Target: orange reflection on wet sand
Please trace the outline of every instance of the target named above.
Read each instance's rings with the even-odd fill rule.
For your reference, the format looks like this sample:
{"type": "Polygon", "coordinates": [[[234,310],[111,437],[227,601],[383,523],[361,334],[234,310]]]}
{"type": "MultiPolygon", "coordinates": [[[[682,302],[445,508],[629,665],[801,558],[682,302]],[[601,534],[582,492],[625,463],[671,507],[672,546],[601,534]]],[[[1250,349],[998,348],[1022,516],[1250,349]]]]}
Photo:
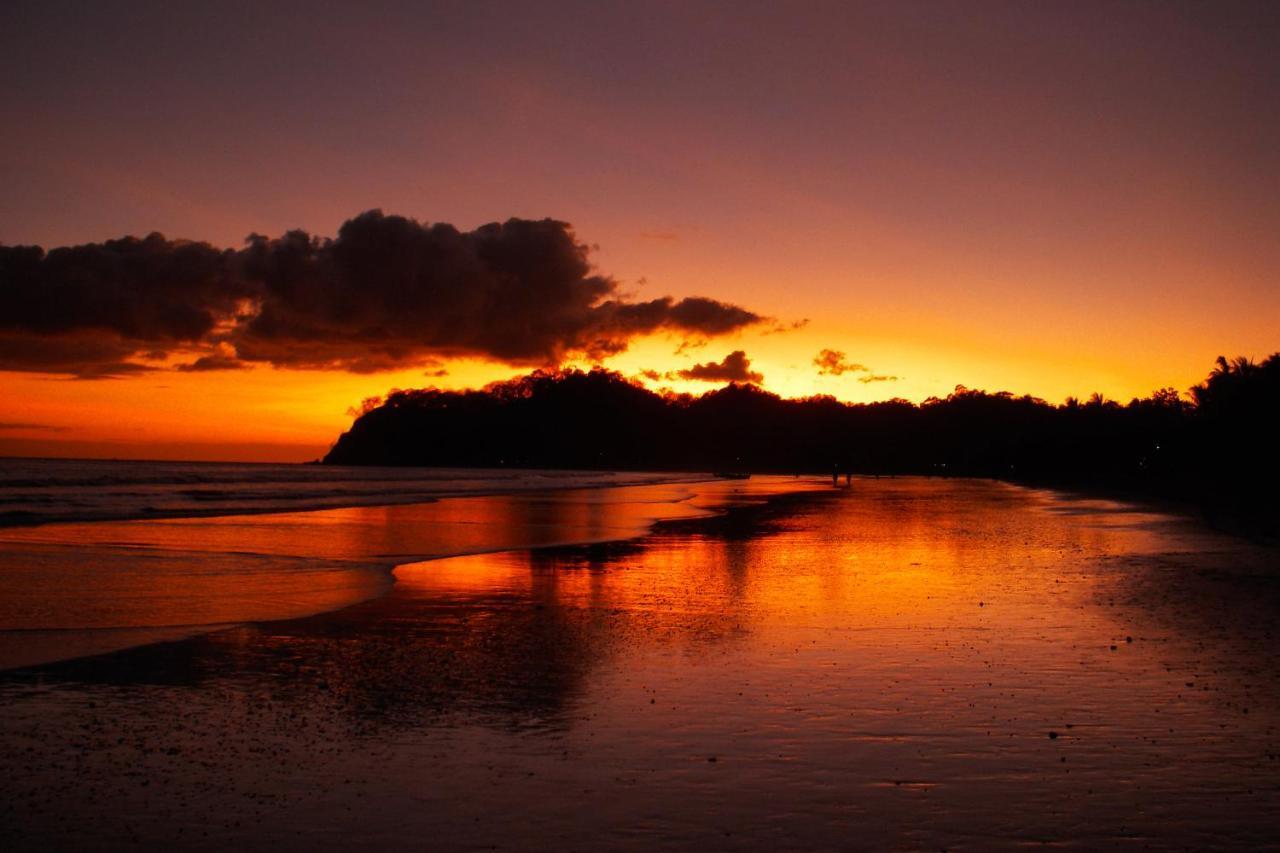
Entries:
{"type": "Polygon", "coordinates": [[[656,520],[698,517],[739,500],[757,500],[773,491],[809,485],[781,478],[775,482],[668,484],[444,499],[428,503],[222,517],[60,524],[0,530],[0,668],[30,664],[192,633],[198,627],[295,618],[342,607],[379,595],[391,585],[391,569],[400,562],[458,554],[627,538],[643,534],[656,520]]]}
{"type": "MultiPolygon", "coordinates": [[[[425,838],[444,849],[512,846],[541,849],[1020,849],[1028,846],[1256,849],[1272,844],[1280,810],[1280,671],[1266,651],[1278,626],[1274,550],[1209,532],[1185,518],[983,481],[885,479],[713,519],[669,525],[630,542],[470,555],[401,565],[389,594],[331,613],[15,674],[0,689],[0,754],[26,770],[0,782],[8,802],[49,802],[49,811],[23,813],[17,829],[46,843],[103,840],[124,827],[148,844],[173,842],[192,826],[210,827],[222,845],[287,846],[302,836],[351,849],[410,848],[425,838]],[[117,785],[143,763],[145,784],[117,785]],[[61,768],[77,768],[73,787],[61,768]]],[[[548,510],[507,508],[493,517],[528,519],[548,510]]],[[[594,520],[598,509],[578,507],[567,517],[594,520]]]]}
{"type": "MultiPolygon", "coordinates": [[[[1013,846],[1054,841],[1091,849],[1147,838],[1250,846],[1265,839],[1280,808],[1275,792],[1276,670],[1257,678],[1259,643],[1275,623],[1274,610],[1233,599],[1234,612],[1217,609],[1218,630],[1202,632],[1194,613],[1215,607],[1194,578],[1206,571],[1265,577],[1273,558],[1266,550],[1203,531],[1193,523],[1104,501],[1078,501],[990,482],[885,480],[800,508],[763,536],[693,536],[660,532],[633,548],[481,555],[401,566],[395,594],[375,606],[385,614],[433,613],[438,630],[431,641],[466,650],[467,681],[485,685],[455,699],[471,714],[488,715],[523,683],[522,666],[556,674],[557,700],[533,710],[569,754],[592,769],[514,757],[505,772],[526,768],[552,789],[581,791],[603,808],[596,786],[636,800],[620,812],[664,815],[628,843],[663,846],[673,822],[708,844],[721,826],[759,846],[827,847],[856,825],[869,846],[1013,846]],[[518,615],[531,606],[540,614],[534,629],[518,615]]],[[[497,785],[512,809],[522,787],[458,766],[477,786],[497,785]]],[[[574,817],[544,798],[536,814],[572,836],[574,817]]],[[[482,752],[514,748],[518,740],[484,735],[482,752]]],[[[348,694],[373,702],[358,674],[348,694]]],[[[394,656],[412,674],[412,651],[394,656]]]]}

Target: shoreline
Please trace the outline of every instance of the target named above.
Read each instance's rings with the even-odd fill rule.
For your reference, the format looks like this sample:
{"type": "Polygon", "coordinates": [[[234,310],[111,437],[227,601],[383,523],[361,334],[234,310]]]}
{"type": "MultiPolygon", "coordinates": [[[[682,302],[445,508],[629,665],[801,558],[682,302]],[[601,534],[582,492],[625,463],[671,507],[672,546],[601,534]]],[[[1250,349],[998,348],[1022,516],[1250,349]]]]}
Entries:
{"type": "MultiPolygon", "coordinates": [[[[665,533],[693,536],[709,533],[748,540],[764,531],[773,517],[785,514],[791,504],[828,500],[850,493],[844,487],[832,488],[821,478],[762,475],[755,484],[797,486],[776,491],[741,491],[743,482],[711,478],[705,480],[617,485],[606,484],[491,494],[465,494],[424,501],[364,506],[158,519],[162,522],[290,516],[344,510],[427,507],[445,500],[484,500],[499,497],[550,497],[576,491],[593,492],[614,489],[717,484],[729,488],[704,507],[691,502],[712,496],[694,491],[677,501],[656,501],[654,507],[678,504],[697,507],[696,516],[655,514],[628,528],[616,528],[604,535],[541,541],[514,541],[427,554],[386,556],[376,564],[352,564],[350,569],[367,571],[386,579],[336,605],[274,618],[222,620],[199,623],[78,628],[16,628],[0,630],[0,639],[54,637],[74,647],[76,632],[90,638],[80,642],[84,650],[58,654],[36,660],[7,663],[0,655],[0,673],[8,674],[105,656],[145,646],[181,643],[224,631],[326,617],[386,596],[394,590],[399,568],[450,559],[535,551],[548,556],[580,554],[610,555],[627,551],[646,538],[665,533]]],[[[883,480],[933,479],[954,482],[985,481],[1030,491],[1045,491],[1067,501],[1109,501],[1121,505],[1122,510],[1171,516],[1218,533],[1249,540],[1264,547],[1274,545],[1274,541],[1212,527],[1193,507],[1156,500],[1147,496],[981,477],[900,475],[883,480]]],[[[150,519],[133,519],[126,522],[85,522],[86,526],[147,523],[150,519]]],[[[859,474],[852,491],[857,494],[857,479],[878,480],[872,476],[859,474]]],[[[0,547],[4,536],[15,528],[0,529],[0,547]]],[[[34,529],[55,529],[58,524],[47,524],[34,529]]]]}
{"type": "Polygon", "coordinates": [[[1083,484],[1072,481],[990,478],[997,481],[1032,489],[1050,490],[1075,499],[1114,501],[1143,509],[1180,517],[1222,534],[1243,539],[1264,547],[1280,547],[1280,529],[1275,521],[1265,524],[1190,496],[1173,494],[1138,486],[1095,482],[1083,484]]]}
{"type": "MultiPolygon", "coordinates": [[[[305,518],[310,514],[359,510],[432,508],[448,501],[483,501],[501,498],[557,499],[578,492],[597,492],[690,486],[689,494],[639,503],[651,509],[598,535],[496,542],[426,553],[375,556],[345,564],[348,571],[373,575],[374,581],[335,605],[273,618],[217,619],[207,622],[55,628],[35,627],[0,629],[0,641],[22,642],[42,637],[58,637],[65,646],[81,642],[84,652],[61,652],[51,656],[28,653],[9,663],[0,654],[0,673],[11,673],[108,655],[145,646],[186,641],[227,630],[321,617],[385,597],[395,588],[397,568],[447,559],[529,551],[561,553],[630,543],[644,538],[669,525],[711,523],[767,510],[776,502],[789,498],[818,496],[828,491],[820,481],[804,479],[761,478],[752,490],[741,482],[715,478],[706,480],[607,484],[491,494],[469,494],[418,502],[268,513],[237,513],[233,515],[156,519],[160,524],[207,519],[233,523],[238,519],[305,518]]],[[[27,532],[57,530],[58,524],[0,530],[0,547],[14,542],[3,539],[27,532]]],[[[84,522],[85,528],[92,530],[116,525],[145,526],[151,519],[132,519],[128,521],[84,522]]],[[[333,561],[303,556],[295,559],[320,565],[333,561]]]]}
{"type": "MultiPolygon", "coordinates": [[[[419,504],[454,498],[499,496],[584,489],[602,489],[652,485],[697,484],[724,480],[709,472],[641,471],[518,468],[498,469],[456,467],[321,466],[301,463],[175,463],[130,460],[128,464],[178,466],[237,467],[256,466],[260,469],[339,471],[364,475],[397,473],[385,480],[367,476],[338,482],[384,482],[404,484],[423,483],[423,488],[398,494],[387,492],[308,497],[297,503],[267,507],[251,505],[256,501],[289,500],[288,493],[236,494],[234,500],[243,503],[221,507],[156,509],[144,506],[143,511],[88,511],[78,515],[44,516],[24,510],[0,510],[0,531],[61,524],[165,521],[176,519],[211,519],[225,517],[419,504]],[[447,487],[432,488],[427,473],[468,473],[475,482],[490,480],[495,484],[473,490],[447,487]],[[562,482],[516,481],[519,475],[541,475],[563,478],[562,482]],[[424,472],[421,482],[405,475],[417,471],[424,472]],[[499,475],[506,479],[499,485],[499,475]],[[569,482],[573,477],[586,478],[569,482]],[[615,480],[602,480],[611,475],[615,480]]],[[[216,485],[235,485],[238,481],[195,481],[148,479],[133,482],[108,479],[43,484],[30,479],[0,483],[0,502],[5,502],[4,489],[79,488],[102,486],[185,486],[188,500],[215,500],[216,496],[192,495],[201,488],[216,485]]],[[[316,482],[312,479],[301,477],[272,481],[250,481],[249,486],[267,484],[285,487],[316,482]]],[[[107,464],[113,460],[35,460],[41,462],[82,462],[107,464]]],[[[457,483],[459,478],[442,478],[441,483],[457,483]]],[[[7,461],[29,461],[20,457],[10,457],[7,461]]]]}
{"type": "Polygon", "coordinates": [[[768,532],[770,523],[787,514],[795,505],[837,499],[845,490],[824,488],[819,484],[810,490],[766,494],[758,500],[724,504],[716,511],[697,517],[657,519],[644,531],[631,536],[585,541],[570,541],[451,554],[400,563],[388,569],[391,583],[376,595],[332,609],[284,619],[256,620],[210,626],[183,636],[166,637],[100,652],[58,659],[26,666],[0,667],[0,684],[22,683],[32,676],[36,681],[43,674],[92,668],[113,658],[147,650],[160,656],[165,648],[176,648],[244,630],[286,629],[290,626],[318,627],[341,622],[345,614],[363,605],[375,605],[396,592],[396,570],[408,567],[427,567],[436,562],[460,559],[526,554],[558,559],[591,561],[616,558],[621,554],[645,549],[645,541],[665,534],[684,538],[710,534],[727,540],[748,539],[768,532]]]}
{"type": "MultiPolygon", "coordinates": [[[[0,466],[31,463],[182,467],[210,470],[237,468],[296,472],[296,476],[248,484],[303,485],[316,482],[309,475],[319,472],[342,473],[336,483],[385,482],[389,484],[414,484],[414,472],[421,472],[424,489],[398,494],[388,492],[307,496],[294,505],[254,506],[256,502],[288,500],[288,494],[235,492],[231,506],[91,511],[60,517],[0,508],[0,535],[9,530],[66,524],[164,521],[178,519],[204,519],[389,506],[406,506],[467,497],[486,497],[581,489],[605,489],[641,485],[712,483],[725,480],[712,472],[687,470],[569,469],[508,466],[497,468],[455,466],[341,465],[315,461],[298,463],[194,461],[52,457],[0,457],[0,466]],[[460,474],[458,478],[441,478],[441,483],[490,481],[480,489],[431,487],[432,474],[460,474]],[[529,474],[551,478],[553,482],[519,480],[529,474]],[[554,482],[554,478],[586,478],[576,482],[554,482]],[[612,475],[614,481],[591,479],[612,475]]],[[[989,480],[1035,489],[1050,489],[1066,495],[1127,502],[1198,520],[1213,529],[1269,545],[1280,544],[1280,532],[1273,523],[1239,513],[1197,497],[1124,480],[1020,477],[981,472],[961,473],[918,471],[878,474],[853,471],[853,476],[862,479],[918,477],[952,480],[989,480]]],[[[111,477],[47,484],[38,479],[6,480],[0,477],[0,507],[14,501],[3,493],[9,490],[38,490],[53,485],[61,489],[114,485],[111,477]]],[[[233,485],[235,480],[181,481],[188,488],[179,494],[189,501],[218,501],[219,495],[199,493],[212,487],[233,485]]],[[[753,471],[755,477],[798,477],[825,480],[830,472],[753,471]]],[[[144,487],[176,485],[163,479],[142,479],[135,482],[144,487]]]]}

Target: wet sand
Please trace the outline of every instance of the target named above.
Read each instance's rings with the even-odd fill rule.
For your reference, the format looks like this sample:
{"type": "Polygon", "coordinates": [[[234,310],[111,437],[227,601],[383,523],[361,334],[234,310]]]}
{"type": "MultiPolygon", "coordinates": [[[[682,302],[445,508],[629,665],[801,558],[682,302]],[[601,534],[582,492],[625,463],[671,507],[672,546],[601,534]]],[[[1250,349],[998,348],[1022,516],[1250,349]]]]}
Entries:
{"type": "Polygon", "coordinates": [[[762,478],[747,483],[709,479],[694,482],[678,480],[612,487],[564,488],[439,499],[422,503],[219,516],[63,523],[0,529],[0,670],[110,651],[160,640],[186,637],[245,622],[276,621],[330,611],[387,593],[395,566],[424,559],[562,544],[619,540],[643,535],[656,521],[710,516],[724,508],[762,500],[770,494],[813,488],[813,483],[792,478],[762,478]]]}
{"type": "Polygon", "coordinates": [[[1273,653],[1280,606],[1276,550],[1206,530],[1185,518],[985,481],[884,479],[812,496],[783,496],[718,517],[672,521],[624,543],[504,551],[401,565],[388,594],[319,616],[260,624],[0,675],[0,829],[9,849],[539,849],[543,850],[658,849],[1277,849],[1280,845],[1280,667],[1273,653]]]}

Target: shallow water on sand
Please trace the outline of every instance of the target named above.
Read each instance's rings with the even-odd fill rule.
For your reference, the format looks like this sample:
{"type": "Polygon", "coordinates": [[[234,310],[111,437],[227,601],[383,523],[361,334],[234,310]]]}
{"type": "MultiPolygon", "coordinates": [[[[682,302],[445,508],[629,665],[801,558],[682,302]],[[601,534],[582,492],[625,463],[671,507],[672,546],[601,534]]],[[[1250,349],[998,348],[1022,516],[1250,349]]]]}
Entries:
{"type": "Polygon", "coordinates": [[[0,695],[0,828],[16,847],[175,845],[186,848],[525,849],[998,849],[1047,846],[1081,849],[1275,849],[1280,818],[1280,672],[1272,653],[1280,606],[1275,550],[1209,532],[1182,518],[989,482],[887,479],[714,520],[678,522],[632,542],[466,556],[400,566],[389,594],[326,616],[249,627],[6,675],[0,695]]]}
{"type": "Polygon", "coordinates": [[[409,561],[491,551],[630,538],[646,532],[655,521],[710,515],[719,508],[813,485],[791,478],[761,478],[751,482],[712,480],[647,484],[608,488],[571,488],[440,500],[410,505],[358,506],[324,510],[195,518],[66,523],[0,529],[0,669],[32,665],[192,635],[238,623],[288,619],[333,610],[383,594],[391,585],[393,567],[409,561]]]}

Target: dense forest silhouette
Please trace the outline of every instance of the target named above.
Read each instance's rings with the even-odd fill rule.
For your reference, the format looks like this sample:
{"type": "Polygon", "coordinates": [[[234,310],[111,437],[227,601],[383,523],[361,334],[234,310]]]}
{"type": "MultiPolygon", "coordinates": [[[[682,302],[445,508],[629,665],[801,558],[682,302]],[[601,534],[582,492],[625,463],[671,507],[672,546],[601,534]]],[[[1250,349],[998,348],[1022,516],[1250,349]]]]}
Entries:
{"type": "Polygon", "coordinates": [[[613,371],[540,371],[477,391],[408,390],[392,392],[382,404],[368,406],[323,460],[330,464],[571,468],[806,473],[914,474],[991,477],[1025,482],[1103,488],[1197,502],[1213,520],[1277,529],[1276,479],[1280,471],[1280,356],[1279,352],[1260,362],[1220,357],[1213,371],[1185,397],[1169,387],[1123,405],[1099,395],[1054,406],[1038,398],[957,387],[953,394],[915,404],[903,399],[856,405],[825,396],[786,400],[751,384],[735,383],[699,396],[655,393],[613,371]]]}

